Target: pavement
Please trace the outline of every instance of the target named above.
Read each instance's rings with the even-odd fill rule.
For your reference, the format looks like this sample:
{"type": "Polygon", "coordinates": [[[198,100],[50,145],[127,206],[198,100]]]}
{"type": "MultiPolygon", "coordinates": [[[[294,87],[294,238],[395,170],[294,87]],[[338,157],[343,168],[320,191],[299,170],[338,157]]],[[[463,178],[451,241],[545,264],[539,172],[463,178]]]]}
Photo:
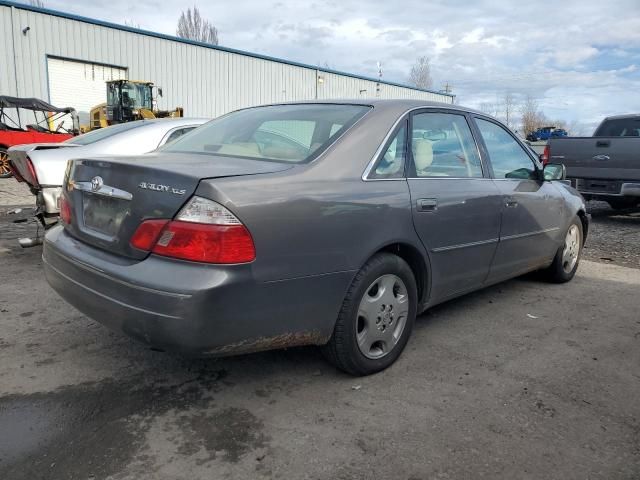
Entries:
{"type": "MultiPolygon", "coordinates": [[[[42,278],[40,247],[24,250],[15,245],[15,238],[36,229],[34,222],[12,222],[26,217],[24,212],[4,216],[0,210],[0,261],[3,283],[0,293],[0,479],[91,479],[136,480],[293,478],[298,479],[564,479],[636,479],[640,477],[640,330],[639,306],[640,268],[632,259],[624,266],[600,259],[598,251],[582,262],[575,280],[562,286],[545,283],[530,275],[494,286],[434,308],[418,318],[412,338],[398,362],[385,372],[363,378],[348,377],[326,364],[316,348],[300,348],[218,359],[196,360],[153,351],[86,318],[62,301],[42,278]]],[[[632,214],[603,214],[605,230],[618,223],[640,230],[640,220],[632,214]]]]}

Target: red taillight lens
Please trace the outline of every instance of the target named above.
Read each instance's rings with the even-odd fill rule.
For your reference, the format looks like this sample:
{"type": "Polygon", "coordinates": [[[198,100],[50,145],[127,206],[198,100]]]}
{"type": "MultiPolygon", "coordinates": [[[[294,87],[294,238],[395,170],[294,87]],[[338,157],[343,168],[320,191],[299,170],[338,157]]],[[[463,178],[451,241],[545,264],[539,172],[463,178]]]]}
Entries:
{"type": "Polygon", "coordinates": [[[542,154],[540,157],[541,162],[542,160],[543,165],[545,165],[549,162],[550,154],[550,150],[549,145],[546,145],[542,154]]]}
{"type": "Polygon", "coordinates": [[[63,223],[67,224],[71,224],[72,214],[71,207],[66,198],[63,195],[60,199],[60,217],[63,223]]]}
{"type": "Polygon", "coordinates": [[[25,172],[24,179],[26,182],[35,187],[39,187],[39,184],[35,168],[31,160],[27,157],[26,164],[27,168],[27,172],[25,172]]]}
{"type": "Polygon", "coordinates": [[[142,250],[150,251],[155,254],[175,258],[200,262],[222,264],[247,263],[255,260],[255,247],[249,231],[242,225],[214,225],[180,221],[154,220],[147,220],[139,226],[131,241],[131,245],[142,250]]]}
{"type": "Polygon", "coordinates": [[[151,251],[162,231],[168,222],[166,219],[158,219],[154,220],[149,220],[145,221],[139,226],[131,239],[130,244],[134,247],[141,250],[151,251]]]}

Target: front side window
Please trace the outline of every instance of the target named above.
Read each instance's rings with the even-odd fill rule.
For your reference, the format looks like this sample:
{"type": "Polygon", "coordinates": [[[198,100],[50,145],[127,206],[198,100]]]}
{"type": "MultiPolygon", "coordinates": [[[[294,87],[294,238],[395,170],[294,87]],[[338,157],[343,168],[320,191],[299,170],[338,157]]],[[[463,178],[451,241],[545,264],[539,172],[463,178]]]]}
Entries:
{"type": "Polygon", "coordinates": [[[416,177],[436,177],[479,178],[483,176],[480,158],[470,129],[464,116],[457,114],[433,113],[418,113],[413,116],[411,135],[411,149],[416,177]]]}
{"type": "Polygon", "coordinates": [[[325,150],[347,129],[366,113],[371,107],[358,105],[312,104],[299,104],[297,105],[281,105],[251,108],[234,112],[207,123],[189,135],[180,138],[163,149],[167,151],[220,155],[232,157],[240,157],[271,161],[297,163],[309,162],[325,150]]]}
{"type": "Polygon", "coordinates": [[[487,149],[494,172],[496,178],[523,179],[537,179],[536,169],[533,162],[529,156],[516,140],[502,127],[492,122],[478,118],[476,118],[476,122],[480,131],[487,149]]]}
{"type": "Polygon", "coordinates": [[[379,179],[392,178],[402,178],[404,175],[404,169],[406,157],[406,121],[404,126],[402,126],[387,145],[381,158],[377,161],[376,166],[369,178],[379,179]]]}

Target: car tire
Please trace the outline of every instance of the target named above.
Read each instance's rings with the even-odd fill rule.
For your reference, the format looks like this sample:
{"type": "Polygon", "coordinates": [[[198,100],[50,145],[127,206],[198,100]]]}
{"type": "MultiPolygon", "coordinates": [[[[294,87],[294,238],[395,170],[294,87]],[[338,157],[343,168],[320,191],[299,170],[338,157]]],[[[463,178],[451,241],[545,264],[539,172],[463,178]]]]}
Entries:
{"type": "Polygon", "coordinates": [[[9,163],[9,161],[6,147],[0,147],[0,178],[8,178],[12,176],[12,172],[9,163]]]}
{"type": "Polygon", "coordinates": [[[379,253],[370,259],[356,275],[347,293],[338,316],[331,339],[322,349],[324,356],[336,367],[350,374],[358,376],[373,374],[385,369],[395,362],[405,347],[412,331],[417,311],[417,286],[412,270],[406,262],[398,256],[388,253],[379,253]]]}
{"type": "Polygon", "coordinates": [[[557,251],[552,264],[545,271],[548,280],[555,283],[564,283],[569,281],[574,277],[578,267],[584,243],[583,226],[581,220],[576,216],[569,226],[567,230],[563,244],[557,251]]]}

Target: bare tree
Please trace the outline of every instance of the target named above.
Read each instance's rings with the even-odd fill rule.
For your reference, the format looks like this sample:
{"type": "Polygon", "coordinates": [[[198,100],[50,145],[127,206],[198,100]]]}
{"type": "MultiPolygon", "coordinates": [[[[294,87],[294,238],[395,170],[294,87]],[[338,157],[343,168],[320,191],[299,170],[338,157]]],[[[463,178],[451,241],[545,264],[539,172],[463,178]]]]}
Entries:
{"type": "Polygon", "coordinates": [[[520,109],[521,113],[522,130],[525,136],[543,126],[543,125],[547,120],[543,113],[539,110],[537,101],[531,96],[528,95],[520,109]]]}
{"type": "Polygon", "coordinates": [[[412,66],[409,77],[409,82],[416,87],[422,89],[428,89],[432,87],[433,83],[431,75],[431,68],[430,59],[427,57],[423,56],[418,58],[413,66],[412,66]]]}
{"type": "Polygon", "coordinates": [[[479,106],[479,110],[488,115],[495,116],[499,115],[498,114],[497,104],[490,102],[482,102],[479,106]]]}
{"type": "Polygon", "coordinates": [[[504,120],[506,124],[512,131],[515,127],[515,119],[516,101],[513,93],[507,92],[504,97],[502,105],[502,109],[504,114],[504,120]]]}
{"type": "Polygon", "coordinates": [[[215,45],[219,44],[218,30],[212,23],[207,20],[203,19],[197,7],[193,6],[193,10],[187,9],[186,14],[183,10],[179,19],[176,34],[179,37],[198,41],[215,45]]]}
{"type": "Polygon", "coordinates": [[[141,28],[139,23],[131,19],[125,19],[124,21],[124,25],[128,27],[139,29],[141,28]]]}
{"type": "Polygon", "coordinates": [[[29,5],[36,7],[43,8],[45,7],[44,2],[41,0],[30,0],[28,1],[29,5]]]}

